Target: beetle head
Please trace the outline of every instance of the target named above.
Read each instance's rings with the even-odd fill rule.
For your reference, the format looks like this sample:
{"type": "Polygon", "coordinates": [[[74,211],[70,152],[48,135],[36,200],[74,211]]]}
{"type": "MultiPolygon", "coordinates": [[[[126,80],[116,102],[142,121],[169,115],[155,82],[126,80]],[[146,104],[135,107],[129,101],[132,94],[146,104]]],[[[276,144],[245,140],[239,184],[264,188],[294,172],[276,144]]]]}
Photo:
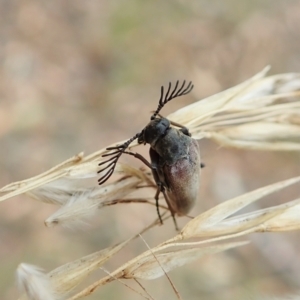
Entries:
{"type": "Polygon", "coordinates": [[[165,135],[170,127],[170,122],[168,119],[164,118],[156,118],[152,120],[151,120],[147,126],[143,129],[138,138],[138,143],[141,144],[145,144],[147,143],[153,146],[155,145],[158,139],[165,135]]]}

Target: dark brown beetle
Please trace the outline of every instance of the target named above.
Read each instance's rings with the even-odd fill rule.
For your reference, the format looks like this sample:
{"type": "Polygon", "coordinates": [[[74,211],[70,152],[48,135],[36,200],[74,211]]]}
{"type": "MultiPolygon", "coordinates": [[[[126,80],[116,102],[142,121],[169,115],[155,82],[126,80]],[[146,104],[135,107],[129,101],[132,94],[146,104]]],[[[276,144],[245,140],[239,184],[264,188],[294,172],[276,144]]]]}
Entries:
{"type": "Polygon", "coordinates": [[[107,148],[107,150],[115,150],[112,152],[104,155],[102,157],[113,156],[98,165],[108,164],[97,173],[108,170],[98,181],[100,185],[107,181],[113,173],[117,162],[120,156],[124,153],[131,155],[139,159],[147,165],[152,171],[157,187],[157,191],[155,197],[158,215],[161,222],[162,220],[159,211],[158,201],[160,192],[162,192],[165,198],[175,224],[176,229],[178,229],[175,218],[175,214],[180,215],[186,215],[194,205],[198,195],[199,187],[200,167],[204,167],[200,162],[200,157],[199,148],[196,140],[194,140],[186,127],[160,116],[159,113],[165,104],[174,98],[188,94],[194,88],[191,82],[185,87],[185,80],[178,90],[179,80],[171,93],[171,82],[165,95],[164,94],[164,86],[161,87],[161,95],[157,109],[151,117],[149,124],[143,130],[121,145],[107,148]],[[138,144],[150,144],[150,164],[141,154],[126,151],[131,142],[138,138],[138,144]],[[179,129],[170,126],[172,125],[181,128],[179,129]]]}

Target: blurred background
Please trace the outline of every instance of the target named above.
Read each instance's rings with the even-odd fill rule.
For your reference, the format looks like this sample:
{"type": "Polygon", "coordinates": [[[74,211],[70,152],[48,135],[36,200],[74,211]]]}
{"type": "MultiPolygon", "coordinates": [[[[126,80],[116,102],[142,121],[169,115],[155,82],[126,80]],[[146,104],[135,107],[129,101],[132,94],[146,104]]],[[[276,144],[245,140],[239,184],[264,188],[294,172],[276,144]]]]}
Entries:
{"type": "MultiPolygon", "coordinates": [[[[268,64],[272,65],[271,74],[300,71],[300,1],[242,0],[204,1],[200,0],[178,1],[97,0],[73,1],[1,0],[0,8],[0,186],[36,175],[82,151],[89,154],[114,142],[131,137],[149,121],[150,111],[156,108],[161,85],[179,79],[193,80],[195,87],[191,94],[170,103],[163,111],[164,116],[185,105],[235,85],[255,74],[268,64]]],[[[0,203],[0,294],[2,300],[15,299],[18,294],[14,285],[14,273],[20,261],[35,264],[49,271],[65,263],[119,242],[137,232],[156,218],[156,210],[140,204],[118,205],[102,211],[92,220],[90,226],[81,230],[71,230],[59,228],[46,228],[43,222],[57,207],[40,203],[24,195],[0,203]]],[[[254,234],[250,236],[251,244],[238,249],[215,255],[173,271],[170,276],[183,299],[254,299],[261,294],[282,296],[300,289],[300,233],[295,232],[279,234],[254,234]]],[[[202,175],[200,200],[191,214],[195,215],[225,200],[260,187],[300,174],[299,153],[272,153],[221,148],[210,141],[202,140],[200,145],[205,168],[202,175]]],[[[116,281],[100,289],[90,299],[142,299],[116,281]]],[[[141,282],[155,299],[177,299],[165,277],[149,282],[141,282]]],[[[162,227],[156,228],[143,236],[151,247],[175,234],[173,223],[169,221],[162,227]]],[[[110,270],[147,249],[142,241],[138,240],[132,243],[106,267],[110,270]]],[[[251,209],[284,203],[299,196],[299,188],[295,187],[252,205],[251,209]]],[[[181,226],[188,220],[182,217],[181,226]]],[[[140,150],[147,154],[147,146],[140,150]]],[[[103,275],[100,271],[93,279],[103,275]]],[[[124,156],[123,161],[132,161],[124,156]]]]}

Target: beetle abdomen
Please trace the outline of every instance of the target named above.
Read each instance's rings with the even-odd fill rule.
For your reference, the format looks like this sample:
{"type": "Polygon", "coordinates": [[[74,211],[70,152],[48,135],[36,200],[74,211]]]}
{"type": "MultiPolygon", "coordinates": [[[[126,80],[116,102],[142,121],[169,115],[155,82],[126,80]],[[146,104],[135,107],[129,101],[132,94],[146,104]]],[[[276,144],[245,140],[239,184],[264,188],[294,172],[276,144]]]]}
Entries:
{"type": "Polygon", "coordinates": [[[196,140],[190,138],[190,143],[187,149],[187,152],[185,156],[177,160],[174,164],[170,165],[165,164],[163,168],[165,177],[167,179],[168,187],[166,190],[169,199],[170,205],[174,213],[180,215],[184,215],[188,213],[194,205],[198,197],[199,190],[200,168],[200,154],[198,144],[196,140]]]}

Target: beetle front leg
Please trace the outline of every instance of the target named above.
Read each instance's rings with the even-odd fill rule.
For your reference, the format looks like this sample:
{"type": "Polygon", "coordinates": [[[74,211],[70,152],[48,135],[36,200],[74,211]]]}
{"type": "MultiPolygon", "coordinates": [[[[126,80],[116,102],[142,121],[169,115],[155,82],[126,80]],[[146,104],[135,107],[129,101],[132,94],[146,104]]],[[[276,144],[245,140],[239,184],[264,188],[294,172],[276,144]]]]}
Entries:
{"type": "Polygon", "coordinates": [[[189,131],[186,127],[182,127],[182,128],[178,130],[180,131],[184,134],[191,137],[191,135],[189,131]]]}
{"type": "Polygon", "coordinates": [[[160,221],[161,225],[163,225],[163,223],[161,215],[159,209],[159,195],[161,191],[161,187],[157,185],[157,190],[155,195],[154,198],[156,202],[156,206],[158,217],[160,221]]]}
{"type": "Polygon", "coordinates": [[[152,149],[150,147],[150,153],[151,161],[151,165],[141,154],[128,151],[124,151],[124,153],[131,155],[140,160],[152,170],[152,172],[155,182],[157,186],[157,190],[154,198],[155,198],[158,217],[160,221],[161,224],[163,224],[162,218],[159,209],[159,196],[160,192],[162,192],[166,201],[167,205],[172,216],[174,222],[175,228],[178,232],[178,226],[175,217],[175,215],[170,205],[169,200],[165,191],[165,183],[161,181],[160,177],[158,173],[158,161],[159,157],[157,153],[152,149]]]}
{"type": "Polygon", "coordinates": [[[180,131],[184,134],[190,137],[191,137],[191,133],[189,132],[188,128],[176,122],[169,120],[170,124],[172,125],[180,128],[179,131],[180,131]]]}
{"type": "Polygon", "coordinates": [[[128,151],[124,151],[123,153],[131,155],[140,160],[151,169],[152,169],[152,166],[141,154],[128,151]]]}
{"type": "MultiPolygon", "coordinates": [[[[188,128],[183,125],[180,124],[174,121],[168,119],[171,125],[181,128],[179,130],[184,134],[188,136],[192,136],[191,135],[189,131],[188,128]]],[[[160,114],[157,115],[161,118],[165,118],[160,114]]]]}
{"type": "Polygon", "coordinates": [[[170,201],[165,191],[165,187],[169,186],[168,185],[163,173],[159,170],[161,170],[159,166],[159,160],[160,158],[156,151],[151,148],[150,149],[149,154],[150,154],[152,170],[153,176],[157,185],[157,191],[155,195],[156,205],[158,214],[162,224],[162,222],[159,210],[159,204],[158,206],[159,196],[160,192],[164,193],[163,194],[168,207],[171,214],[174,222],[175,228],[178,232],[178,226],[175,218],[175,214],[170,204],[170,201]]]}
{"type": "Polygon", "coordinates": [[[155,195],[155,196],[157,211],[161,224],[163,224],[163,222],[160,213],[159,209],[159,205],[158,200],[159,202],[159,196],[160,192],[162,192],[166,201],[167,204],[172,217],[174,222],[175,228],[178,232],[179,230],[175,216],[175,215],[170,205],[169,200],[166,193],[165,194],[165,189],[161,182],[160,182],[158,183],[157,184],[157,191],[155,195]]]}
{"type": "MultiPolygon", "coordinates": [[[[164,195],[164,191],[161,190],[164,189],[163,185],[159,179],[159,176],[158,176],[156,163],[150,164],[141,154],[128,151],[124,151],[124,153],[131,155],[140,160],[152,170],[152,172],[155,182],[157,186],[157,190],[155,196],[157,212],[160,223],[163,224],[162,218],[159,209],[159,205],[158,200],[159,202],[159,196],[160,192],[163,192],[164,195]]],[[[169,205],[167,201],[166,199],[166,201],[169,207],[169,205]]],[[[172,215],[173,217],[173,213],[171,211],[172,215]]]]}
{"type": "Polygon", "coordinates": [[[166,193],[165,194],[165,190],[163,186],[162,189],[163,187],[162,192],[163,194],[167,204],[170,212],[171,212],[171,216],[172,216],[176,231],[180,231],[179,230],[175,216],[174,212],[170,204],[169,199],[166,193]]]}

